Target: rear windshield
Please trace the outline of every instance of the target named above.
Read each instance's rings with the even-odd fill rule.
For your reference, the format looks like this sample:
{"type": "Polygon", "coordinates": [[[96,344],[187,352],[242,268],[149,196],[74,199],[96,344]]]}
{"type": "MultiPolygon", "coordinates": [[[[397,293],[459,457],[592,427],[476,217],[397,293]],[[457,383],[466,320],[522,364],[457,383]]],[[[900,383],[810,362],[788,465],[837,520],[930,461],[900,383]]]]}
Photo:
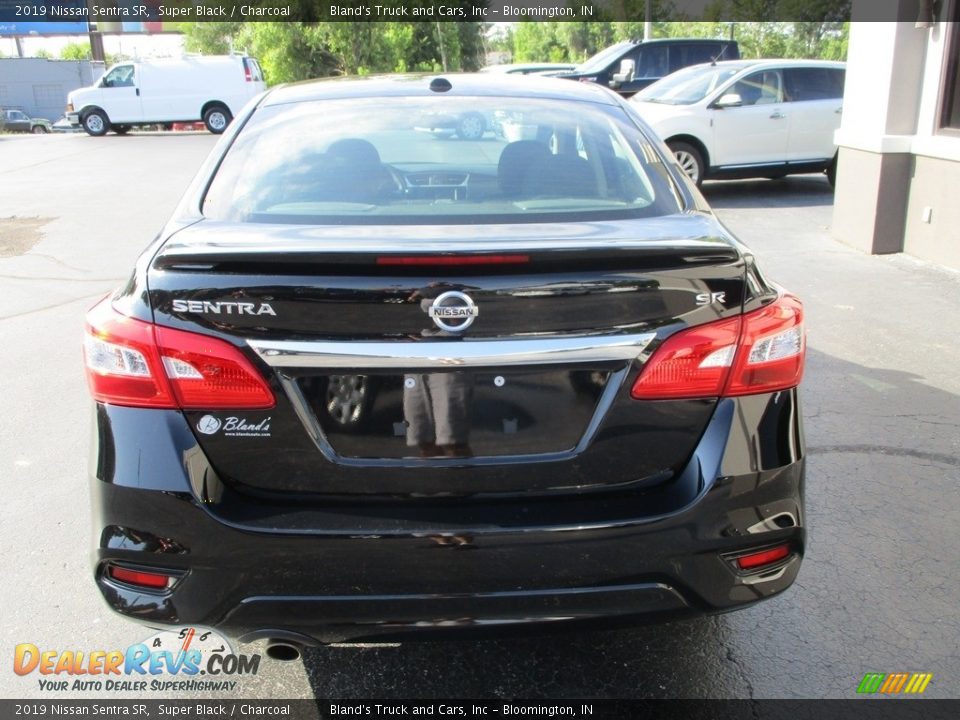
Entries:
{"type": "Polygon", "coordinates": [[[681,207],[659,155],[620,108],[589,103],[521,99],[432,97],[359,99],[302,102],[259,109],[237,136],[203,198],[203,212],[208,218],[235,222],[332,224],[341,223],[411,224],[473,222],[541,222],[558,220],[648,217],[676,213],[681,207]]]}

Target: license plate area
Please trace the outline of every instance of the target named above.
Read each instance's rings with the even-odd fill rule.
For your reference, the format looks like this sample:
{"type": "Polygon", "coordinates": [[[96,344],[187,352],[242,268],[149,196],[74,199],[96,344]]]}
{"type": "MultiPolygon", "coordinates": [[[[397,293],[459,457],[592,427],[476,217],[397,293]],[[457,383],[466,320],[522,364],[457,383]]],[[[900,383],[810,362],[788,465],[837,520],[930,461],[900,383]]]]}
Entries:
{"type": "Polygon", "coordinates": [[[623,373],[606,366],[509,370],[479,369],[412,371],[407,373],[343,372],[298,377],[294,381],[301,399],[318,429],[321,449],[339,459],[349,461],[418,461],[431,462],[573,453],[594,430],[623,373]]]}

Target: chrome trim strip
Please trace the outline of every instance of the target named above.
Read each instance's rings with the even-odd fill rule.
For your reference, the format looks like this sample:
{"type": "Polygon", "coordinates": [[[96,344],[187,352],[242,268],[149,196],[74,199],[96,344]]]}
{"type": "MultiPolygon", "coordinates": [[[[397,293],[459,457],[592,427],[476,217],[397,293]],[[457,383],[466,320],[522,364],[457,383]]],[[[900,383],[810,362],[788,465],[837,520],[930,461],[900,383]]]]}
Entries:
{"type": "Polygon", "coordinates": [[[248,345],[272,368],[398,369],[483,367],[503,365],[515,366],[635,360],[657,334],[651,332],[637,335],[571,337],[515,340],[472,340],[409,342],[366,342],[358,341],[330,342],[247,340],[248,345]]]}
{"type": "Polygon", "coordinates": [[[751,576],[741,577],[740,580],[744,585],[755,585],[781,579],[789,566],[789,563],[782,567],[769,573],[751,576]]]}

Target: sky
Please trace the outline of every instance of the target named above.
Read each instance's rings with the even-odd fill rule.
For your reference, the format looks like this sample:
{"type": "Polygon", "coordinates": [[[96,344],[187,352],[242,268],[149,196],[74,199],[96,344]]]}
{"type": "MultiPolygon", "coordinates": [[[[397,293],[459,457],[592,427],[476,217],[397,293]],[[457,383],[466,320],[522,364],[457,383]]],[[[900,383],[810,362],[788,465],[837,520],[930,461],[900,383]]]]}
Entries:
{"type": "MultiPolygon", "coordinates": [[[[182,55],[183,37],[178,34],[152,35],[127,35],[104,35],[104,51],[109,54],[122,54],[132,57],[167,57],[182,55]]],[[[30,37],[21,39],[25,57],[34,56],[36,52],[42,49],[48,51],[54,58],[58,57],[61,50],[66,44],[88,40],[86,35],[38,38],[30,37]]],[[[16,43],[12,38],[0,38],[0,53],[6,57],[17,57],[16,43]]]]}

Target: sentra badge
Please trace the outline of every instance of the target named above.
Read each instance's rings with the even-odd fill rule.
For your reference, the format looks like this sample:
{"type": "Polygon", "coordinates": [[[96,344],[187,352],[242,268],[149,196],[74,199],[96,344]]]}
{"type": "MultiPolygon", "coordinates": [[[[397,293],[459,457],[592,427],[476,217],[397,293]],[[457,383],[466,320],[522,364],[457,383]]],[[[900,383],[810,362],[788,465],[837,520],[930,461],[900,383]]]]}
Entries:
{"type": "Polygon", "coordinates": [[[261,303],[226,301],[209,301],[174,299],[172,304],[174,313],[244,315],[271,315],[276,316],[276,312],[269,303],[261,303]]]}

